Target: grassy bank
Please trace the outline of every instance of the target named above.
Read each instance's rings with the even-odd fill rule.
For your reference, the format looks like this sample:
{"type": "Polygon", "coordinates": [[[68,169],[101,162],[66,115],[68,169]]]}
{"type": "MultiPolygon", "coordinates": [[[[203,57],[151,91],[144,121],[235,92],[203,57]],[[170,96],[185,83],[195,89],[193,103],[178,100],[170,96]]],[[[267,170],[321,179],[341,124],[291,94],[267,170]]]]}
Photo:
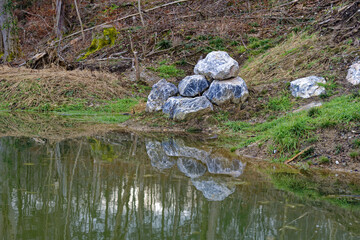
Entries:
{"type": "MultiPolygon", "coordinates": [[[[229,133],[230,138],[236,139],[236,145],[231,146],[232,150],[238,149],[242,149],[249,146],[258,148],[262,148],[270,155],[272,155],[274,160],[283,161],[298,153],[300,150],[313,145],[315,149],[318,142],[320,134],[329,130],[334,130],[338,132],[347,132],[360,128],[360,91],[352,94],[336,97],[330,101],[325,103],[320,107],[316,107],[309,110],[294,113],[290,112],[276,118],[271,117],[265,122],[253,124],[245,121],[225,121],[222,128],[229,133]]],[[[354,139],[349,157],[355,160],[359,158],[358,139],[354,139]]],[[[326,159],[321,156],[316,159],[322,163],[327,163],[326,159]]],[[[315,151],[312,147],[305,155],[310,155],[315,151]]],[[[275,106],[282,108],[281,102],[278,102],[275,106]]],[[[337,151],[341,151],[342,146],[337,146],[337,151]]],[[[287,105],[288,103],[282,103],[287,105]]]]}

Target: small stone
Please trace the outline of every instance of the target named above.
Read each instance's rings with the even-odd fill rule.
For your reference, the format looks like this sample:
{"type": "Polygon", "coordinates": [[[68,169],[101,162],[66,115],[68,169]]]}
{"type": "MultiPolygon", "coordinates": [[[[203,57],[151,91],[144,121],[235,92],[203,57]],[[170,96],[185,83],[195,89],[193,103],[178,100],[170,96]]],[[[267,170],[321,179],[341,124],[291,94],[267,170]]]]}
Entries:
{"type": "Polygon", "coordinates": [[[325,84],[326,82],[324,78],[315,76],[310,76],[308,77],[302,78],[295,80],[290,83],[290,88],[291,92],[294,97],[309,98],[313,96],[317,96],[321,94],[325,93],[325,88],[321,86],[318,85],[318,83],[322,83],[325,84]]]}
{"type": "Polygon", "coordinates": [[[349,82],[354,85],[359,85],[360,83],[360,61],[351,65],[348,71],[348,73],[346,79],[349,82]]]}
{"type": "Polygon", "coordinates": [[[245,82],[242,78],[238,77],[232,79],[223,81],[219,81],[215,80],[211,83],[210,88],[205,92],[203,96],[205,96],[213,103],[217,105],[219,105],[224,104],[229,102],[236,103],[245,102],[249,94],[248,89],[245,82]]]}
{"type": "Polygon", "coordinates": [[[203,96],[194,98],[176,97],[172,97],[168,99],[164,105],[163,109],[163,113],[167,115],[169,118],[177,120],[183,120],[193,118],[207,113],[213,111],[213,106],[209,100],[206,97],[203,96]]]}
{"type": "Polygon", "coordinates": [[[308,104],[297,109],[292,112],[295,112],[293,113],[298,112],[311,109],[311,108],[320,107],[322,106],[322,103],[320,102],[313,102],[309,104],[308,104]]]}
{"type": "Polygon", "coordinates": [[[208,54],[205,59],[200,60],[196,65],[194,70],[195,74],[203,75],[210,78],[217,80],[223,80],[235,77],[239,74],[239,66],[238,62],[229,56],[229,54],[223,51],[215,51],[208,54]]]}
{"type": "Polygon", "coordinates": [[[193,76],[188,76],[183,79],[179,84],[179,92],[181,96],[188,97],[193,97],[201,95],[209,86],[209,83],[204,76],[200,75],[191,75],[193,76]]]}
{"type": "Polygon", "coordinates": [[[177,87],[173,84],[168,82],[164,79],[162,79],[154,85],[153,86],[148,98],[146,106],[146,111],[149,112],[154,112],[162,110],[164,104],[167,100],[170,97],[175,96],[178,92],[178,91],[177,87]]]}
{"type": "Polygon", "coordinates": [[[337,164],[335,165],[339,165],[339,161],[334,162],[337,164]]]}

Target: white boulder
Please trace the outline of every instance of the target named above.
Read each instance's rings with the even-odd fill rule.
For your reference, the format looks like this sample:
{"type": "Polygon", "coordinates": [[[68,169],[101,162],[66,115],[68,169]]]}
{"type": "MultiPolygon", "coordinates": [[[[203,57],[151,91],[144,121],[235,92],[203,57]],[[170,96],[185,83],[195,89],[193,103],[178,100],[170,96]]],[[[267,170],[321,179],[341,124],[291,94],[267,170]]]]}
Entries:
{"type": "Polygon", "coordinates": [[[195,74],[202,75],[217,80],[223,80],[235,77],[239,74],[239,66],[238,62],[229,56],[229,54],[223,51],[215,51],[208,54],[205,59],[200,60],[196,65],[194,70],[195,74]]]}
{"type": "Polygon", "coordinates": [[[322,77],[313,76],[309,76],[309,77],[302,78],[295,80],[290,83],[290,88],[291,92],[294,97],[309,98],[314,96],[318,96],[321,94],[325,93],[325,89],[323,86],[319,86],[318,83],[320,83],[325,84],[326,82],[324,78],[322,77]]]}
{"type": "Polygon", "coordinates": [[[238,77],[235,78],[223,81],[219,81],[215,80],[211,83],[210,87],[204,94],[211,102],[217,105],[220,105],[229,102],[237,103],[244,102],[247,98],[249,94],[248,89],[245,82],[242,78],[238,77]]]}
{"type": "Polygon", "coordinates": [[[349,82],[354,85],[359,85],[360,83],[360,60],[359,62],[352,64],[349,69],[348,72],[346,79],[349,82]]]}
{"type": "Polygon", "coordinates": [[[177,87],[173,84],[168,82],[164,79],[162,79],[154,85],[153,86],[148,98],[146,106],[146,111],[149,112],[154,112],[162,110],[162,107],[169,97],[175,96],[178,92],[178,91],[177,87]]]}

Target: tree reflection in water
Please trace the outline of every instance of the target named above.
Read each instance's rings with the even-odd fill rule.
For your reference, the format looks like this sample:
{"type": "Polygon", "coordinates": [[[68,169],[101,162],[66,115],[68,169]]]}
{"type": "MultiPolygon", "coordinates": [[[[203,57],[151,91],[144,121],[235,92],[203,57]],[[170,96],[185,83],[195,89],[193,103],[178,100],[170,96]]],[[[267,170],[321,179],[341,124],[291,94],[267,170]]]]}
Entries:
{"type": "Polygon", "coordinates": [[[290,194],[276,190],[262,177],[254,171],[244,171],[245,164],[239,160],[231,159],[214,151],[194,147],[178,139],[144,139],[134,135],[114,132],[107,135],[54,142],[48,141],[35,141],[29,138],[4,137],[0,141],[0,239],[247,239],[359,239],[360,212],[352,212],[325,203],[321,205],[299,199],[290,194]]]}

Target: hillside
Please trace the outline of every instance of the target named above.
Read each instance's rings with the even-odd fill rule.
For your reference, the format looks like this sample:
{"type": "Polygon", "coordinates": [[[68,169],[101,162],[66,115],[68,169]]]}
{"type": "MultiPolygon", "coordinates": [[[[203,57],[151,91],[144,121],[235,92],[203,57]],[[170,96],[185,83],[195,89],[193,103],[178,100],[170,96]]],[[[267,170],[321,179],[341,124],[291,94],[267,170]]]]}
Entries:
{"type": "Polygon", "coordinates": [[[120,124],[123,120],[126,127],[145,127],[170,130],[174,128],[219,135],[223,145],[241,154],[280,161],[290,159],[303,150],[308,150],[295,160],[302,167],[322,166],[350,171],[360,171],[360,148],[359,143],[360,123],[359,86],[353,86],[345,80],[349,66],[359,59],[360,29],[360,1],[338,1],[334,0],[316,1],[305,0],[253,1],[184,0],[174,1],[111,1],[107,0],[77,1],[82,24],[82,32],[74,2],[66,2],[64,30],[60,38],[55,34],[55,8],[52,2],[19,0],[14,4],[14,14],[17,20],[19,55],[0,67],[0,105],[2,109],[16,111],[21,110],[47,112],[83,112],[120,114],[117,118],[111,117],[101,118],[101,121],[120,124]],[[184,122],[169,120],[160,113],[152,114],[144,112],[146,98],[153,84],[162,78],[176,84],[187,75],[192,75],[195,64],[209,53],[218,50],[225,51],[240,64],[240,76],[245,80],[250,92],[248,102],[240,105],[215,106],[214,113],[184,122]],[[323,76],[326,80],[326,94],[308,99],[293,98],[288,90],[290,81],[311,75],[323,76]],[[297,109],[313,102],[320,102],[324,105],[318,109],[293,113],[297,109]]]}

